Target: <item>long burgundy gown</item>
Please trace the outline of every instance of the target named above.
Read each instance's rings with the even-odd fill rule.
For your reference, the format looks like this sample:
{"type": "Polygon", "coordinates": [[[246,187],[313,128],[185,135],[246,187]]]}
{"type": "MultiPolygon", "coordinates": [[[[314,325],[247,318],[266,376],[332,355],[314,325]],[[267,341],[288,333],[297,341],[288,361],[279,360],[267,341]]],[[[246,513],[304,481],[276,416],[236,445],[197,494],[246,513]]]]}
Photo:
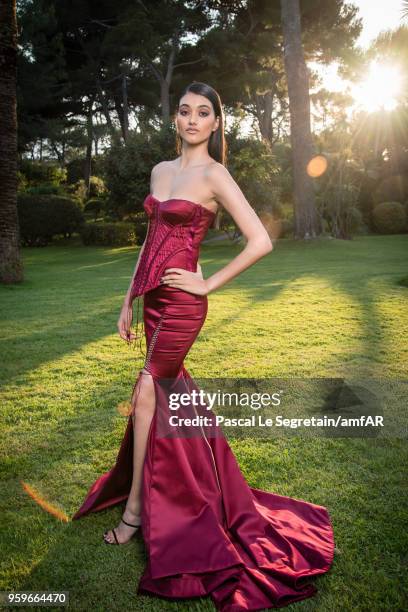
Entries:
{"type": "MultiPolygon", "coordinates": [[[[143,204],[150,221],[144,249],[133,282],[132,296],[138,300],[143,293],[143,320],[147,351],[145,367],[153,378],[156,397],[156,409],[149,429],[142,484],[142,534],[148,555],[148,561],[136,591],[173,599],[209,595],[220,612],[253,611],[284,606],[315,594],[318,588],[307,579],[326,573],[332,565],[335,545],[332,525],[327,509],[319,505],[250,487],[243,476],[221,428],[214,426],[179,429],[169,426],[169,417],[175,414],[169,406],[170,390],[189,392],[199,389],[185,368],[183,361],[205,322],[207,311],[207,296],[200,296],[160,283],[160,277],[166,268],[175,267],[196,271],[200,244],[214,220],[214,213],[200,204],[177,198],[161,201],[149,194],[143,204]]],[[[129,494],[132,480],[133,446],[133,423],[131,412],[115,465],[94,482],[72,520],[126,501],[129,494]]],[[[140,371],[133,388],[131,403],[133,415],[141,376],[140,371]]],[[[204,404],[194,408],[194,413],[214,417],[204,404]]],[[[186,405],[177,416],[191,416],[191,405],[186,405]]]]}

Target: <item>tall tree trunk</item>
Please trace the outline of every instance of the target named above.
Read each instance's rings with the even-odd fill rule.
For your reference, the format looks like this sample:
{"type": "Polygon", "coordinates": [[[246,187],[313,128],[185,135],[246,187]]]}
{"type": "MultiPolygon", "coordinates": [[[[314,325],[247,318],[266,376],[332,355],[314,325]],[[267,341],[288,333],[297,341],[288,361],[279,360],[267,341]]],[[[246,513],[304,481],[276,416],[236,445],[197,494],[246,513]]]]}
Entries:
{"type": "Polygon", "coordinates": [[[94,97],[91,97],[89,101],[86,120],[87,120],[86,127],[87,143],[86,148],[86,152],[84,174],[84,179],[86,188],[87,198],[89,198],[90,194],[90,179],[92,172],[92,155],[93,133],[93,111],[94,97]]]}
{"type": "Polygon", "coordinates": [[[129,119],[128,98],[126,74],[122,74],[122,93],[123,115],[123,137],[125,144],[128,139],[129,119]]]}
{"type": "Polygon", "coordinates": [[[16,0],[1,0],[0,7],[0,157],[0,183],[1,187],[0,218],[0,280],[4,283],[11,283],[23,280],[23,269],[19,244],[19,229],[17,209],[17,133],[16,88],[17,42],[16,0]]]}
{"type": "Polygon", "coordinates": [[[112,141],[112,142],[117,143],[119,139],[111,119],[110,114],[107,98],[105,95],[100,81],[99,76],[96,76],[96,83],[100,104],[101,102],[102,111],[105,117],[107,125],[112,141]]]}
{"type": "Polygon", "coordinates": [[[320,233],[319,222],[316,210],[314,187],[312,180],[307,173],[307,166],[313,155],[310,121],[309,79],[302,47],[299,0],[281,0],[281,19],[283,32],[284,50],[284,59],[287,78],[291,127],[291,140],[294,184],[295,218],[295,238],[313,238],[320,233]]]}
{"type": "Polygon", "coordinates": [[[273,93],[269,91],[263,94],[254,93],[254,98],[260,131],[263,140],[272,144],[273,138],[272,112],[273,110],[273,93]]]}

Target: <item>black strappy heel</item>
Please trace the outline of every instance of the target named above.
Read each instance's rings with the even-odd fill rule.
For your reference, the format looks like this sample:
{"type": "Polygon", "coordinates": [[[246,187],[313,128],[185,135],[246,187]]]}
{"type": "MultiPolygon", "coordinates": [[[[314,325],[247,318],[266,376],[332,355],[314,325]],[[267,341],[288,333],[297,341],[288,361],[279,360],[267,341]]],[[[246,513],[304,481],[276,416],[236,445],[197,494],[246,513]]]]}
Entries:
{"type": "MultiPolygon", "coordinates": [[[[121,521],[125,524],[136,529],[136,531],[135,532],[127,542],[121,543],[119,542],[114,528],[111,529],[115,539],[115,542],[110,542],[108,541],[104,538],[103,539],[106,544],[113,545],[122,545],[128,543],[138,532],[141,525],[141,519],[139,524],[135,525],[131,524],[124,520],[122,515],[121,521]]],[[[108,533],[109,530],[104,532],[104,536],[108,533]]]]}

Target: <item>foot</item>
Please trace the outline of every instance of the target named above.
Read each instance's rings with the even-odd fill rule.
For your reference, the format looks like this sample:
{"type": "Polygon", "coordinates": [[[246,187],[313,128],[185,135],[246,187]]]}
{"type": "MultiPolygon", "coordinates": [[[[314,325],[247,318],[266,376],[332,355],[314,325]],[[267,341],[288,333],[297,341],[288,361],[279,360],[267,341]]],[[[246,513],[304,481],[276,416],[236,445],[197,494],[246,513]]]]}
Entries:
{"type": "Polygon", "coordinates": [[[104,533],[104,541],[110,544],[124,544],[128,542],[140,527],[141,521],[140,514],[137,514],[126,508],[118,526],[113,529],[116,535],[117,541],[116,540],[112,529],[104,533]],[[136,527],[131,527],[125,523],[129,523],[136,527]]]}

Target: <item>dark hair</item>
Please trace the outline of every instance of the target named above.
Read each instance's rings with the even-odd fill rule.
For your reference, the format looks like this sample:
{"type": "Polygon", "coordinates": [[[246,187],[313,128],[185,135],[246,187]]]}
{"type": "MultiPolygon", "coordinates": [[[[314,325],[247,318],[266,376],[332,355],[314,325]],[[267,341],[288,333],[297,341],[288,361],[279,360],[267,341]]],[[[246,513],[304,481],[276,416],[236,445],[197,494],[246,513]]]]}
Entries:
{"type": "MultiPolygon", "coordinates": [[[[217,91],[208,84],[201,82],[194,81],[187,86],[186,86],[179,96],[179,100],[186,94],[189,92],[204,96],[210,101],[213,107],[216,117],[219,117],[219,126],[210,136],[208,144],[208,152],[210,156],[221,164],[226,165],[227,148],[224,133],[224,121],[222,105],[220,97],[217,91]]],[[[181,137],[177,133],[176,138],[176,149],[178,154],[180,154],[182,141],[181,137]]]]}

